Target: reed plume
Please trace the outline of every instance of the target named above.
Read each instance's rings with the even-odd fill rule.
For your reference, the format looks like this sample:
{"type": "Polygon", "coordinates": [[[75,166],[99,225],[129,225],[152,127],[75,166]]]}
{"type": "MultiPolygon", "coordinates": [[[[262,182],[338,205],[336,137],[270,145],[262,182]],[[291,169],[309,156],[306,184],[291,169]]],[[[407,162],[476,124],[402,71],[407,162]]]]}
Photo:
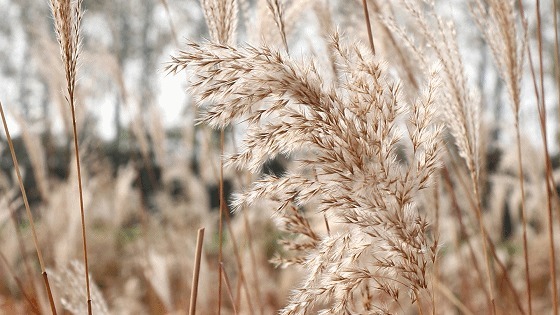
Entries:
{"type": "Polygon", "coordinates": [[[80,28],[83,15],[82,7],[82,0],[51,0],[50,3],[51,10],[54,18],[55,30],[60,49],[61,56],[65,72],[67,87],[67,94],[66,98],[70,107],[72,119],[74,144],[77,172],[82,232],[84,265],[84,270],[86,282],[86,292],[88,315],[92,313],[88,258],[87,251],[87,244],[85,215],[83,195],[81,169],[76,119],[76,98],[75,91],[77,75],[77,65],[81,43],[80,28]]]}
{"type": "Polygon", "coordinates": [[[480,0],[476,0],[471,3],[471,11],[479,28],[490,48],[499,73],[506,85],[514,116],[514,123],[516,138],[518,175],[521,198],[521,211],[523,231],[523,243],[525,267],[525,276],[527,291],[527,305],[529,314],[532,314],[531,286],[529,266],[527,231],[527,214],[525,197],[524,173],[521,150],[521,133],[519,123],[519,115],[521,104],[521,81],[523,74],[523,62],[527,39],[527,33],[524,29],[520,32],[518,27],[514,1],[503,1],[489,0],[484,3],[480,0]]]}
{"type": "Polygon", "coordinates": [[[308,271],[303,284],[295,290],[282,314],[303,314],[323,307],[321,313],[356,312],[379,310],[389,312],[402,303],[401,290],[410,294],[409,302],[418,301],[423,308],[431,301],[427,287],[429,267],[436,258],[437,240],[429,236],[428,223],[419,211],[416,198],[422,189],[428,187],[439,162],[441,125],[436,123],[439,81],[437,71],[430,72],[425,88],[417,100],[409,104],[403,99],[398,81],[388,75],[385,63],[358,44],[344,45],[336,34],[331,41],[343,77],[339,86],[326,86],[312,61],[296,62],[286,55],[267,46],[237,48],[210,42],[199,44],[191,42],[173,58],[166,70],[173,73],[186,69],[191,76],[187,86],[199,104],[207,104],[200,120],[218,129],[242,121],[249,122],[241,151],[228,157],[226,164],[257,173],[266,161],[280,154],[297,156],[295,169],[281,177],[268,175],[255,182],[250,190],[235,196],[234,207],[255,204],[260,198],[276,202],[275,212],[298,223],[302,229],[293,230],[312,239],[306,243],[290,245],[305,250],[296,260],[308,271]],[[295,208],[309,207],[315,212],[324,212],[336,225],[336,232],[326,235],[311,233],[295,208]],[[356,303],[356,296],[376,294],[376,302],[356,303]]]}

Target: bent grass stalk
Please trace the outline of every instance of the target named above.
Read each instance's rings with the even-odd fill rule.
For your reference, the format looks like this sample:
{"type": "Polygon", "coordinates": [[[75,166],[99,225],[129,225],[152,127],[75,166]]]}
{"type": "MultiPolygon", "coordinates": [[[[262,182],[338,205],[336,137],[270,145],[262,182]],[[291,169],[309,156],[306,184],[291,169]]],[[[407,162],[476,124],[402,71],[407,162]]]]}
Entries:
{"type": "Polygon", "coordinates": [[[49,301],[52,314],[57,314],[57,313],[48,278],[39,244],[35,226],[24,185],[20,170],[18,161],[15,152],[13,144],[6,121],[6,120],[2,104],[0,101],[0,112],[4,129],[6,135],[15,169],[20,189],[25,207],[27,216],[29,221],[32,233],[33,240],[40,265],[42,276],[43,274],[43,279],[48,296],[49,301]]]}

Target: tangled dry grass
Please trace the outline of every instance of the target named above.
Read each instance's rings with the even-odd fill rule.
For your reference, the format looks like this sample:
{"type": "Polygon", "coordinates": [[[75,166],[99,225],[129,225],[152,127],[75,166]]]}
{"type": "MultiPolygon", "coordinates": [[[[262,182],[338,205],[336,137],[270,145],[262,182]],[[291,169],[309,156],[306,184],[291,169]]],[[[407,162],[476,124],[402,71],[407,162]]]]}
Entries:
{"type": "MultiPolygon", "coordinates": [[[[89,143],[79,152],[76,81],[80,42],[81,1],[50,1],[66,80],[67,99],[72,118],[75,150],[69,161],[68,176],[60,179],[48,174],[38,136],[24,129],[22,139],[29,155],[40,201],[29,204],[12,139],[7,140],[14,159],[17,180],[2,172],[0,227],[0,268],[7,275],[0,283],[0,310],[10,313],[135,314],[273,314],[527,314],[558,313],[556,262],[558,218],[557,179],[547,126],[540,2],[534,7],[537,27],[532,30],[522,2],[469,0],[471,14],[487,44],[506,89],[513,114],[513,140],[504,145],[491,138],[480,94],[469,75],[459,46],[456,25],[444,16],[433,1],[410,0],[357,2],[349,5],[355,15],[339,16],[325,3],[267,1],[201,0],[210,39],[201,42],[189,41],[173,55],[164,70],[180,80],[186,77],[188,93],[197,105],[197,128],[189,124],[180,140],[196,159],[197,167],[179,150],[168,152],[161,146],[167,135],[155,118],[146,137],[139,122],[130,126],[139,150],[132,163],[116,167],[89,143]],[[292,48],[297,21],[313,11],[323,35],[314,39],[317,52],[304,57],[294,56],[292,48]],[[527,141],[520,123],[522,103],[532,98],[521,96],[524,82],[534,85],[534,107],[538,109],[542,148],[527,141]],[[42,277],[38,277],[33,256],[26,248],[33,239],[42,277]],[[254,25],[276,25],[251,34],[251,13],[260,21],[254,25]],[[238,41],[242,24],[249,44],[238,41]],[[270,164],[284,161],[280,171],[270,171],[270,164]],[[28,218],[18,215],[23,202],[28,218]],[[16,198],[18,182],[24,199],[16,198]],[[228,186],[235,192],[228,201],[228,186]],[[204,126],[220,131],[219,137],[204,126]]],[[[553,54],[558,68],[558,43],[553,54]]]]}

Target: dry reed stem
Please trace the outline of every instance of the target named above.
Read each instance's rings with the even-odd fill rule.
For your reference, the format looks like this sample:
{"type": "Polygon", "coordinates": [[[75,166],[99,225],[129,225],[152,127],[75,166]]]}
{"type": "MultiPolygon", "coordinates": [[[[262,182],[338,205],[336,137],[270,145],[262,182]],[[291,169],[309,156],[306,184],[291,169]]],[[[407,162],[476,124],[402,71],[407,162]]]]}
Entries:
{"type": "Polygon", "coordinates": [[[262,301],[262,296],[260,286],[260,282],[258,276],[257,264],[256,260],[255,251],[253,244],[253,239],[251,229],[249,223],[248,216],[247,212],[242,210],[243,214],[244,226],[245,231],[249,248],[251,264],[253,275],[253,284],[255,288],[257,300],[259,306],[260,314],[263,314],[264,310],[264,304],[262,301]]]}
{"type": "MultiPolygon", "coordinates": [[[[547,123],[545,99],[544,76],[543,56],[542,35],[540,0],[536,0],[537,39],[538,49],[540,85],[540,102],[538,97],[539,93],[537,90],[536,93],[538,103],[539,123],[541,131],[545,161],[547,197],[548,223],[549,247],[549,253],[550,259],[549,268],[551,275],[552,288],[551,293],[554,314],[558,314],[558,295],[556,267],[556,261],[554,239],[553,217],[552,200],[555,196],[552,190],[554,181],[552,175],[552,167],[548,147],[548,137],[546,128],[547,123]]],[[[533,77],[536,89],[537,80],[533,77]]],[[[534,69],[532,73],[534,74],[534,69]]]]}
{"type": "MultiPolygon", "coordinates": [[[[239,249],[235,235],[231,226],[231,220],[229,212],[226,208],[226,211],[224,211],[225,223],[231,238],[234,255],[237,264],[241,287],[244,289],[245,295],[249,308],[251,314],[254,314],[253,305],[248,285],[246,279],[244,271],[240,253],[239,254],[239,249]]],[[[241,291],[238,294],[239,298],[241,295],[241,291]]]]}
{"type": "MultiPolygon", "coordinates": [[[[554,34],[554,60],[555,70],[557,89],[557,96],[560,105],[560,48],[558,28],[559,27],[558,20],[558,16],[559,12],[557,2],[553,0],[552,3],[553,22],[554,34]]],[[[558,122],[560,125],[560,118],[559,116],[558,122]]],[[[560,109],[558,112],[560,116],[560,111],[560,109]]]]}
{"type": "Polygon", "coordinates": [[[374,55],[376,54],[374,42],[372,32],[371,24],[367,2],[367,0],[362,0],[362,4],[364,13],[365,22],[367,29],[368,39],[372,52],[374,55]]]}
{"type": "Polygon", "coordinates": [[[91,315],[92,311],[90,283],[89,278],[89,267],[87,249],[87,241],[82,181],[80,160],[76,116],[75,108],[76,104],[75,94],[77,63],[80,51],[81,39],[80,32],[81,22],[83,15],[81,6],[83,0],[50,0],[50,6],[54,17],[55,29],[65,71],[67,87],[67,100],[69,104],[71,113],[74,148],[74,152],[76,160],[80,210],[83,246],[84,271],[85,275],[87,296],[88,314],[91,315]]]}
{"type": "Polygon", "coordinates": [[[224,131],[223,127],[220,131],[220,167],[219,190],[219,237],[218,235],[219,242],[218,265],[218,277],[219,275],[218,284],[218,315],[222,314],[221,313],[222,299],[222,268],[220,267],[223,261],[223,220],[225,208],[224,185],[224,179],[223,175],[224,171],[224,160],[223,162],[225,136],[224,135],[224,131]]]}
{"type": "Polygon", "coordinates": [[[524,176],[524,171],[522,163],[521,148],[521,139],[519,123],[518,118],[515,121],[516,136],[517,148],[517,156],[519,177],[519,181],[521,197],[521,207],[523,234],[523,244],[525,267],[525,278],[527,290],[527,299],[529,314],[530,315],[532,314],[532,295],[529,264],[528,250],[527,229],[527,219],[525,195],[524,176]]]}
{"type": "MultiPolygon", "coordinates": [[[[433,264],[432,281],[431,285],[432,295],[432,306],[433,304],[432,315],[438,314],[437,309],[438,303],[437,305],[438,298],[434,289],[434,281],[439,281],[439,261],[438,256],[436,256],[433,264]]],[[[433,201],[434,199],[434,217],[435,215],[434,230],[436,231],[440,231],[440,196],[439,191],[440,187],[440,183],[438,180],[433,190],[434,194],[433,201]]],[[[440,237],[436,235],[436,242],[438,242],[437,238],[440,237]]]]}
{"type": "Polygon", "coordinates": [[[74,101],[71,101],[71,108],[72,120],[74,139],[74,153],[76,157],[77,176],[79,193],[79,197],[81,217],[84,260],[86,283],[87,294],[88,314],[91,315],[92,313],[91,300],[91,296],[89,278],[89,268],[87,250],[87,240],[86,233],[85,214],[83,196],[83,192],[81,170],[79,151],[77,128],[75,111],[74,106],[74,101]]]}
{"type": "MultiPolygon", "coordinates": [[[[260,313],[262,315],[264,311],[264,305],[262,302],[260,285],[259,281],[255,251],[253,244],[253,238],[246,209],[242,209],[243,217],[243,224],[249,250],[250,257],[253,276],[253,285],[255,289],[255,292],[260,313]]],[[[232,242],[234,245],[234,252],[236,255],[238,266],[241,266],[241,260],[237,251],[237,247],[234,235],[230,223],[230,217],[228,211],[226,216],[229,231],[232,236],[232,242]]],[[[247,187],[251,181],[251,173],[244,174],[240,171],[237,171],[237,175],[241,180],[242,187],[247,187]]],[[[235,132],[231,132],[231,141],[235,154],[239,152],[235,135],[235,132]]],[[[246,292],[249,305],[253,314],[252,306],[249,299],[250,295],[246,286],[246,292]]],[[[240,273],[244,279],[244,274],[240,273]]],[[[243,282],[247,286],[246,281],[243,282]]]]}
{"type": "Polygon", "coordinates": [[[488,252],[488,244],[491,240],[487,234],[486,230],[482,216],[482,211],[481,196],[479,190],[479,185],[477,179],[476,181],[473,176],[474,192],[476,203],[476,216],[479,226],[480,234],[482,242],[482,249],[484,254],[484,258],[486,266],[486,270],[491,301],[492,314],[496,315],[496,309],[494,293],[494,278],[492,275],[490,265],[491,263],[489,259],[488,252]]]}
{"type": "MultiPolygon", "coordinates": [[[[520,302],[519,295],[510,279],[509,273],[503,262],[500,259],[495,249],[495,246],[490,238],[488,236],[488,242],[493,258],[500,268],[504,275],[506,282],[515,298],[516,305],[522,314],[524,312],[520,302]]],[[[461,232],[468,240],[470,237],[466,231],[465,225],[461,218],[461,214],[456,199],[455,194],[453,193],[451,181],[447,169],[444,168],[444,177],[449,184],[448,191],[452,197],[454,207],[457,211],[457,216],[459,220],[461,232]]],[[[459,181],[465,192],[467,192],[467,199],[471,208],[476,209],[476,204],[475,197],[471,195],[466,183],[461,177],[459,173],[458,168],[452,157],[451,159],[452,165],[459,179],[459,181]]],[[[478,271],[478,266],[476,263],[475,253],[474,249],[469,241],[467,241],[470,250],[474,265],[478,271]]],[[[486,228],[483,234],[488,235],[486,228]]],[[[488,295],[488,291],[484,291],[488,295]]],[[[453,157],[451,153],[449,155],[453,157]]]]}
{"type": "MultiPolygon", "coordinates": [[[[258,274],[256,257],[255,253],[255,249],[253,245],[253,238],[250,226],[248,215],[246,209],[242,209],[241,211],[243,214],[243,220],[244,228],[249,249],[250,258],[253,276],[253,283],[255,290],[257,301],[259,308],[260,314],[262,315],[264,311],[264,303],[262,303],[262,297],[259,280],[258,274]]],[[[242,181],[242,187],[247,187],[249,182],[251,181],[251,174],[246,174],[247,181],[242,181]]],[[[232,132],[232,142],[235,148],[235,153],[239,153],[236,146],[237,141],[235,139],[235,134],[236,133],[232,132]]],[[[239,178],[244,179],[243,175],[239,173],[239,178]]]]}
{"type": "Polygon", "coordinates": [[[197,239],[195,259],[191,289],[191,293],[189,311],[189,315],[196,315],[196,304],[198,293],[198,285],[199,281],[201,260],[204,236],[204,228],[198,228],[197,239]]]}
{"type": "MultiPolygon", "coordinates": [[[[489,243],[490,247],[490,249],[498,266],[501,270],[503,274],[504,278],[512,293],[514,297],[514,299],[516,306],[521,314],[526,314],[521,304],[521,299],[519,295],[516,290],[514,285],[510,278],[508,270],[506,266],[502,263],[500,259],[498,259],[498,255],[494,244],[490,241],[489,243]]],[[[486,234],[488,234],[487,231],[486,234]]]]}
{"type": "MultiPolygon", "coordinates": [[[[221,44],[231,44],[235,43],[235,39],[237,24],[237,16],[238,8],[236,0],[201,0],[203,11],[210,35],[213,40],[221,44]]],[[[219,190],[219,243],[218,266],[218,315],[221,315],[222,299],[222,270],[219,265],[223,260],[223,215],[225,204],[223,186],[223,171],[224,135],[224,129],[220,129],[220,167],[219,190]]]]}
{"type": "Polygon", "coordinates": [[[55,315],[57,314],[56,310],[55,303],[52,293],[48,276],[46,271],[45,270],[42,274],[43,281],[45,285],[47,291],[49,303],[52,313],[55,315]]]}
{"type": "Polygon", "coordinates": [[[31,229],[36,252],[37,254],[46,290],[48,296],[52,314],[56,315],[57,313],[49,283],[40,247],[32,214],[30,208],[27,196],[23,182],[18,161],[15,152],[12,140],[10,135],[5,116],[2,104],[0,101],[0,112],[3,124],[4,130],[6,135],[15,169],[20,189],[31,229]]]}
{"type": "MultiPolygon", "coordinates": [[[[140,237],[143,239],[142,254],[146,268],[148,269],[148,272],[152,272],[153,268],[152,262],[149,257],[149,244],[148,240],[149,224],[149,214],[147,208],[146,202],[147,198],[143,189],[139,189],[140,197],[140,213],[141,233],[140,237]]],[[[151,181],[152,187],[156,187],[155,176],[153,176],[151,165],[144,157],[145,156],[140,149],[140,153],[133,154],[133,158],[137,161],[142,161],[147,168],[149,180],[151,181]]],[[[141,176],[137,176],[136,181],[138,187],[142,187],[142,181],[141,176]]],[[[153,285],[150,281],[150,284],[153,288],[153,285]]],[[[167,307],[164,302],[165,307],[167,307]]]]}
{"type": "Polygon", "coordinates": [[[520,88],[523,66],[523,60],[527,38],[527,33],[524,29],[523,33],[520,37],[517,31],[516,19],[514,11],[514,1],[487,0],[488,11],[480,0],[475,1],[476,6],[472,6],[471,10],[479,27],[490,47],[501,78],[505,81],[510,99],[514,117],[514,122],[516,137],[518,175],[521,197],[521,209],[523,233],[523,244],[525,268],[525,279],[527,290],[527,299],[529,314],[532,314],[532,309],[531,286],[529,265],[527,233],[527,214],[525,196],[524,173],[521,152],[521,139],[519,122],[520,100],[520,88]]]}
{"type": "MultiPolygon", "coordinates": [[[[484,283],[484,279],[483,272],[481,271],[476,258],[475,251],[471,242],[470,241],[471,237],[468,233],[461,212],[457,199],[453,189],[453,184],[448,170],[445,166],[442,171],[444,182],[444,186],[447,190],[451,198],[452,209],[455,211],[457,220],[458,220],[461,238],[465,238],[469,251],[469,256],[478,276],[478,279],[481,287],[488,301],[490,300],[490,296],[484,283]]],[[[457,167],[454,164],[451,165],[455,168],[457,167]]]]}
{"type": "Polygon", "coordinates": [[[225,270],[224,267],[223,263],[220,263],[220,266],[222,270],[222,273],[226,287],[226,291],[228,294],[231,303],[233,308],[234,314],[238,314],[233,295],[231,288],[229,279],[225,270]]]}

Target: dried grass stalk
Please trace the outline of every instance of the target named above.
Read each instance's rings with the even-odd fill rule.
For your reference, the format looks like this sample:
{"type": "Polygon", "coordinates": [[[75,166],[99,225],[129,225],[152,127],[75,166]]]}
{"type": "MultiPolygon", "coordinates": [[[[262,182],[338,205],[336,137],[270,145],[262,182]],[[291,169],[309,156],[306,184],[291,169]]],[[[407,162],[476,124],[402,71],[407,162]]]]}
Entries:
{"type": "Polygon", "coordinates": [[[6,120],[2,104],[0,101],[0,112],[4,129],[8,142],[18,181],[19,185],[26,211],[27,217],[29,221],[31,228],[33,239],[43,278],[44,283],[49,300],[49,302],[52,314],[57,315],[56,307],[54,301],[47,274],[41,250],[40,250],[38,238],[33,217],[30,208],[26,192],[20,170],[19,165],[9,131],[6,120]]]}
{"type": "Polygon", "coordinates": [[[529,314],[532,314],[531,286],[529,264],[527,234],[527,214],[525,196],[524,173],[521,150],[521,133],[519,124],[520,98],[520,89],[523,72],[523,61],[527,39],[527,31],[518,32],[517,21],[515,10],[515,2],[511,0],[506,1],[494,0],[487,0],[484,5],[481,0],[475,0],[471,7],[471,11],[491,50],[500,75],[506,85],[514,116],[514,124],[516,132],[518,174],[521,197],[521,208],[523,232],[523,243],[525,267],[525,276],[527,291],[527,302],[529,314]]]}
{"type": "Polygon", "coordinates": [[[72,119],[74,144],[77,170],[77,177],[78,183],[83,245],[84,266],[84,270],[86,282],[86,291],[88,315],[92,313],[92,305],[89,278],[89,268],[87,250],[87,243],[85,217],[81,171],[76,118],[75,106],[76,100],[75,90],[77,74],[76,76],[78,58],[80,51],[81,42],[80,29],[83,13],[81,6],[83,0],[50,0],[50,6],[54,19],[56,36],[59,44],[62,61],[64,66],[67,86],[67,100],[70,107],[72,119]]]}

